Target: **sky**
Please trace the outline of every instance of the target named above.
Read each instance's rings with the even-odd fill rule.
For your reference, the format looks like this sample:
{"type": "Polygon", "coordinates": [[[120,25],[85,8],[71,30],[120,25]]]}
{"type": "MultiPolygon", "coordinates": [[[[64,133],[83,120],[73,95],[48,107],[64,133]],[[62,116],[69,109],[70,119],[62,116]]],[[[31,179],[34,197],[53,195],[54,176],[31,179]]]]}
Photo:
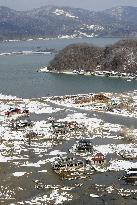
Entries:
{"type": "Polygon", "coordinates": [[[83,8],[91,10],[102,10],[116,6],[133,6],[137,7],[137,0],[0,0],[0,6],[5,6],[18,10],[28,10],[34,8],[36,8],[47,5],[65,6],[67,6],[81,8],[83,8]]]}

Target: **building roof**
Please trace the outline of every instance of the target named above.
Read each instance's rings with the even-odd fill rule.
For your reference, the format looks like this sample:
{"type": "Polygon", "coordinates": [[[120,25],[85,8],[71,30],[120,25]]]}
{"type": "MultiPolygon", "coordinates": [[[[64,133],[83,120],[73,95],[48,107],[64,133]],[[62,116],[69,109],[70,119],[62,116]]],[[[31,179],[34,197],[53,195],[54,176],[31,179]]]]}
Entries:
{"type": "Polygon", "coordinates": [[[97,161],[104,160],[105,158],[105,157],[102,153],[99,153],[95,154],[92,158],[92,160],[97,161]]]}

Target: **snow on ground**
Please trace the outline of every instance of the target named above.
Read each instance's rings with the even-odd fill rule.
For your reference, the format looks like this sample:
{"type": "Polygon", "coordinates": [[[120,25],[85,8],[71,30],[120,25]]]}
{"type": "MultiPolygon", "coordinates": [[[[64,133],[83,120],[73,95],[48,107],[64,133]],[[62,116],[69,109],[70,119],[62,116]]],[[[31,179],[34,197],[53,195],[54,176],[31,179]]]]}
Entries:
{"type": "Polygon", "coordinates": [[[57,188],[49,192],[50,193],[45,195],[34,197],[32,200],[28,201],[30,200],[26,200],[22,202],[18,203],[19,204],[24,204],[37,205],[35,204],[39,205],[44,204],[42,203],[47,204],[52,203],[56,205],[60,204],[64,204],[62,203],[66,201],[71,201],[73,196],[67,192],[63,191],[57,187],[57,188]]]}
{"type": "Polygon", "coordinates": [[[37,171],[40,173],[47,173],[47,170],[40,170],[42,171],[37,171]]]}
{"type": "Polygon", "coordinates": [[[51,151],[49,154],[49,155],[53,155],[54,156],[68,154],[66,152],[62,152],[59,150],[53,150],[55,151],[51,151]]]}
{"type": "Polygon", "coordinates": [[[92,132],[96,132],[96,134],[102,134],[108,137],[113,138],[111,137],[117,138],[121,138],[116,135],[114,136],[109,136],[111,131],[116,133],[121,129],[121,125],[116,124],[106,123],[102,120],[94,117],[92,118],[87,117],[87,114],[85,113],[75,113],[73,114],[66,115],[68,116],[62,120],[61,118],[61,121],[75,121],[79,124],[83,124],[87,129],[87,130],[92,132]]]}
{"type": "MultiPolygon", "coordinates": [[[[51,113],[60,111],[62,109],[56,108],[54,108],[47,105],[46,102],[40,102],[36,100],[35,101],[33,100],[34,101],[30,100],[25,100],[25,108],[29,110],[29,112],[38,114],[47,113],[51,113]]],[[[23,104],[21,105],[20,106],[20,107],[24,107],[24,104],[23,104]]]]}
{"type": "Polygon", "coordinates": [[[53,13],[58,16],[62,16],[63,15],[70,18],[77,18],[79,17],[75,16],[68,12],[63,10],[64,9],[56,9],[53,13]]]}
{"type": "Polygon", "coordinates": [[[111,160],[110,163],[110,165],[107,169],[110,171],[114,171],[127,170],[131,168],[137,168],[137,162],[135,163],[131,161],[120,160],[114,159],[116,160],[111,160]]]}
{"type": "Polygon", "coordinates": [[[15,157],[6,157],[2,155],[0,155],[0,162],[5,163],[5,162],[9,162],[19,160],[26,160],[28,158],[23,158],[18,156],[18,157],[13,156],[15,157]]]}
{"type": "MultiPolygon", "coordinates": [[[[57,112],[61,110],[60,108],[56,108],[50,107],[47,103],[43,101],[41,102],[38,100],[34,100],[24,99],[24,100],[16,98],[16,97],[1,95],[0,96],[0,115],[1,115],[0,117],[5,115],[5,112],[10,110],[10,108],[18,108],[23,110],[24,109],[30,110],[28,111],[31,113],[41,114],[44,113],[52,113],[57,112]]],[[[15,118],[19,116],[20,115],[16,114],[14,114],[16,115],[11,117],[15,118]]]]}
{"type": "Polygon", "coordinates": [[[95,95],[92,92],[92,96],[91,94],[87,94],[83,95],[83,94],[68,96],[70,95],[64,96],[60,96],[59,98],[53,97],[52,96],[49,100],[54,103],[60,105],[67,107],[80,108],[78,109],[85,110],[108,113],[110,114],[119,115],[127,117],[137,117],[137,108],[136,110],[137,104],[137,99],[136,101],[137,96],[137,92],[135,90],[132,94],[131,92],[124,94],[126,93],[119,93],[121,94],[115,93],[100,93],[102,94],[108,97],[109,97],[111,102],[107,103],[103,102],[103,103],[100,101],[92,102],[92,99],[90,102],[84,103],[83,103],[81,99],[81,103],[76,103],[77,99],[80,98],[86,99],[90,98],[95,95]]]}
{"type": "Polygon", "coordinates": [[[3,187],[5,186],[0,186],[0,191],[1,189],[0,194],[0,199],[1,201],[6,199],[7,200],[16,198],[15,197],[15,191],[13,188],[12,190],[8,187],[10,186],[3,187]]]}
{"type": "Polygon", "coordinates": [[[120,152],[124,150],[125,151],[129,151],[129,152],[131,151],[137,154],[137,146],[136,148],[134,144],[116,144],[118,145],[114,144],[108,144],[106,145],[96,145],[95,148],[97,151],[103,153],[105,155],[113,153],[119,154],[120,152]]]}
{"type": "Polygon", "coordinates": [[[23,176],[26,172],[16,172],[12,174],[14,175],[12,176],[19,177],[23,176]]]}
{"type": "Polygon", "coordinates": [[[24,139],[24,133],[21,131],[12,131],[10,127],[0,126],[0,133],[1,137],[0,135],[1,140],[6,140],[6,141],[10,140],[14,140],[21,141],[24,139]]]}
{"type": "Polygon", "coordinates": [[[75,34],[71,35],[59,35],[58,38],[61,39],[73,39],[77,37],[77,35],[75,34]]]}
{"type": "Polygon", "coordinates": [[[84,32],[78,31],[78,34],[83,37],[87,37],[92,38],[93,37],[97,37],[97,33],[96,35],[93,31],[91,34],[88,34],[84,32]]]}
{"type": "Polygon", "coordinates": [[[99,197],[99,195],[94,194],[90,194],[90,196],[94,198],[99,197]]]}
{"type": "Polygon", "coordinates": [[[114,153],[113,146],[113,145],[108,144],[106,145],[102,145],[96,146],[94,147],[97,152],[100,152],[105,155],[109,154],[114,153]]]}
{"type": "Polygon", "coordinates": [[[125,151],[129,151],[129,152],[134,150],[135,153],[137,153],[137,148],[136,144],[119,144],[115,146],[113,146],[113,151],[114,149],[116,153],[120,153],[123,149],[125,151]]]}
{"type": "Polygon", "coordinates": [[[86,113],[76,113],[72,114],[67,115],[67,117],[62,120],[65,121],[75,121],[80,124],[81,123],[85,124],[85,126],[89,126],[94,124],[95,127],[99,125],[102,121],[101,119],[93,118],[88,118],[86,113]]]}
{"type": "Polygon", "coordinates": [[[103,27],[99,25],[94,25],[96,24],[89,25],[83,24],[83,27],[80,29],[83,29],[88,28],[86,29],[97,31],[104,30],[104,27],[103,27]]]}
{"type": "Polygon", "coordinates": [[[41,167],[41,165],[45,164],[45,163],[44,159],[43,161],[39,160],[39,161],[35,163],[31,163],[27,161],[23,164],[22,163],[21,167],[41,167]]]}
{"type": "Polygon", "coordinates": [[[34,132],[39,134],[42,135],[46,136],[47,138],[51,136],[51,131],[50,130],[51,124],[50,123],[46,123],[46,121],[36,121],[38,122],[34,122],[33,129],[34,132]]]}
{"type": "MultiPolygon", "coordinates": [[[[40,175],[48,173],[48,171],[43,166],[47,163],[51,163],[55,160],[57,155],[67,155],[67,148],[64,152],[64,147],[60,149],[54,145],[64,146],[62,144],[71,140],[75,141],[85,136],[91,138],[91,140],[95,140],[98,144],[94,143],[94,148],[95,152],[100,152],[106,156],[114,156],[109,159],[105,168],[98,168],[97,171],[101,172],[112,171],[116,171],[127,170],[133,167],[137,168],[137,164],[136,160],[132,161],[122,159],[120,152],[122,151],[127,152],[131,152],[137,155],[137,150],[136,143],[132,142],[124,142],[125,139],[118,136],[118,132],[122,129],[121,125],[109,123],[97,118],[97,116],[89,117],[87,113],[72,111],[70,115],[63,111],[63,109],[52,107],[48,105],[48,98],[44,99],[18,99],[15,97],[9,96],[5,96],[0,95],[0,141],[1,139],[0,148],[0,163],[12,163],[17,166],[24,169],[23,171],[18,169],[12,172],[12,176],[20,178],[25,176],[30,168],[32,173],[35,168],[40,175]],[[49,123],[45,120],[34,121],[32,127],[21,130],[12,130],[9,124],[11,119],[4,116],[4,112],[8,110],[11,106],[16,107],[22,108],[29,109],[31,116],[31,113],[39,114],[44,113],[54,113],[62,110],[64,118],[59,118],[58,121],[76,121],[80,125],[84,126],[87,129],[78,134],[74,133],[67,133],[63,138],[64,142],[53,142],[55,139],[55,135],[53,135],[51,127],[51,123],[49,123]],[[32,131],[35,132],[38,136],[31,140],[31,146],[28,145],[28,140],[25,135],[32,131]],[[30,160],[29,152],[32,151],[35,156],[35,161],[30,160]],[[99,136],[101,139],[98,140],[99,136]]],[[[65,201],[73,200],[73,196],[69,192],[70,188],[60,187],[56,186],[47,193],[43,195],[39,195],[29,200],[25,200],[17,204],[43,204],[41,203],[61,204],[65,201]]],[[[61,105],[71,107],[75,107],[75,105],[73,106],[72,100],[68,99],[67,103],[63,102],[55,102],[61,105]]],[[[132,133],[136,139],[137,134],[137,130],[132,128],[132,133]]],[[[14,191],[10,193],[6,196],[6,191],[4,196],[8,198],[14,195],[14,191]]],[[[95,193],[91,193],[89,197],[99,197],[99,195],[95,193]]],[[[111,193],[113,187],[108,187],[107,193],[111,193]]],[[[62,140],[62,137],[58,136],[58,139],[62,140]]],[[[134,102],[136,99],[134,96],[134,102]]],[[[85,157],[86,159],[86,155],[82,155],[85,157]]]]}
{"type": "Polygon", "coordinates": [[[0,93],[0,100],[16,100],[21,98],[17,98],[16,96],[7,95],[3,95],[5,94],[0,93]]]}

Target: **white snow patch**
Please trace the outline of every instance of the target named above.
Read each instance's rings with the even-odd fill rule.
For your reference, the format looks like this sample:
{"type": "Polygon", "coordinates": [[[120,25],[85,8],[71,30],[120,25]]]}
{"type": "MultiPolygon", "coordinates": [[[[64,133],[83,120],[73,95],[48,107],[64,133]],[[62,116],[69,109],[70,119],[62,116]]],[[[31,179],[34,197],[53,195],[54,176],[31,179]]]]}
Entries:
{"type": "Polygon", "coordinates": [[[27,104],[23,105],[25,104],[20,105],[20,107],[24,107],[25,106],[25,108],[29,110],[29,112],[38,114],[47,113],[52,113],[57,112],[61,110],[62,109],[58,108],[55,109],[47,105],[46,102],[41,102],[35,101],[25,100],[25,103],[27,104]]]}
{"type": "Polygon", "coordinates": [[[42,164],[45,164],[45,161],[40,161],[42,160],[38,161],[37,163],[32,163],[26,162],[26,163],[21,165],[21,166],[26,167],[41,167],[42,164]]]}
{"type": "Polygon", "coordinates": [[[64,9],[56,9],[53,13],[58,16],[62,16],[63,15],[70,18],[79,18],[77,16],[73,15],[72,14],[68,12],[63,10],[64,9]]]}
{"type": "Polygon", "coordinates": [[[40,170],[42,171],[37,171],[40,173],[47,173],[47,170],[40,170]]]}
{"type": "Polygon", "coordinates": [[[106,144],[108,145],[97,145],[95,146],[95,150],[97,150],[97,151],[102,153],[104,155],[111,154],[109,153],[114,153],[114,149],[112,145],[110,144],[106,144]]]}
{"type": "Polygon", "coordinates": [[[104,27],[99,25],[93,25],[95,24],[89,25],[84,24],[82,28],[80,29],[85,29],[86,28],[90,30],[99,31],[105,30],[104,29],[104,27]]]}
{"type": "Polygon", "coordinates": [[[20,99],[15,96],[7,95],[3,95],[1,92],[0,94],[0,101],[1,99],[4,100],[9,100],[20,99]]]}
{"type": "MultiPolygon", "coordinates": [[[[63,202],[72,200],[72,195],[71,195],[68,193],[64,191],[65,192],[63,192],[58,189],[54,189],[56,190],[51,190],[53,191],[49,193],[51,194],[44,195],[42,196],[38,196],[34,198],[30,201],[26,201],[22,203],[24,204],[29,204],[31,205],[34,204],[32,205],[37,204],[37,205],[46,204],[53,203],[54,205],[63,204],[63,202]]],[[[22,202],[20,202],[21,205],[22,202]]]]}
{"type": "Polygon", "coordinates": [[[26,172],[17,172],[13,173],[14,176],[17,177],[23,176],[26,172]]]}
{"type": "Polygon", "coordinates": [[[127,170],[131,168],[137,168],[137,162],[135,163],[128,161],[123,160],[119,160],[115,159],[116,160],[111,160],[110,163],[110,167],[109,165],[108,170],[113,171],[127,170]]]}
{"type": "Polygon", "coordinates": [[[96,198],[100,196],[95,194],[90,194],[91,197],[96,198]]]}
{"type": "Polygon", "coordinates": [[[56,150],[52,151],[48,154],[54,156],[68,154],[66,152],[62,152],[59,150],[56,150]]]}

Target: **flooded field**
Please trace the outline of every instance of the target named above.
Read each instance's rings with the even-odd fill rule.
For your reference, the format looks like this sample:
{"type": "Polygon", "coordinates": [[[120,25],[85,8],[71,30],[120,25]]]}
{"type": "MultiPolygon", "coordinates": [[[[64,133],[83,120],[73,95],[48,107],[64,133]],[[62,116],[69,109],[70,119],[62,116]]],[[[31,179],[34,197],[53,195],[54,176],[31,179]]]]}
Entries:
{"type": "Polygon", "coordinates": [[[111,113],[101,113],[96,110],[82,109],[71,104],[67,105],[55,102],[50,98],[26,99],[18,98],[10,96],[1,95],[0,98],[0,184],[0,204],[25,204],[36,205],[45,204],[49,205],[58,204],[75,204],[86,205],[90,204],[97,205],[103,204],[114,205],[137,204],[137,183],[128,183],[122,178],[130,168],[137,168],[137,148],[136,144],[137,130],[137,119],[133,116],[128,117],[124,116],[118,115],[112,117],[111,113]],[[68,156],[86,162],[80,169],[66,169],[61,172],[57,172],[53,169],[53,165],[57,160],[57,158],[66,159],[68,156]],[[79,141],[84,139],[89,140],[92,144],[92,151],[77,151],[79,141]],[[103,161],[99,162],[94,159],[99,152],[103,157],[103,161]],[[62,131],[58,125],[59,129],[55,129],[55,124],[61,125],[60,124],[64,126],[62,131]],[[29,110],[29,115],[23,112],[24,110],[29,110]],[[18,108],[19,113],[15,113],[15,108],[18,108]],[[23,119],[22,116],[29,119],[29,121],[23,119]]]}

